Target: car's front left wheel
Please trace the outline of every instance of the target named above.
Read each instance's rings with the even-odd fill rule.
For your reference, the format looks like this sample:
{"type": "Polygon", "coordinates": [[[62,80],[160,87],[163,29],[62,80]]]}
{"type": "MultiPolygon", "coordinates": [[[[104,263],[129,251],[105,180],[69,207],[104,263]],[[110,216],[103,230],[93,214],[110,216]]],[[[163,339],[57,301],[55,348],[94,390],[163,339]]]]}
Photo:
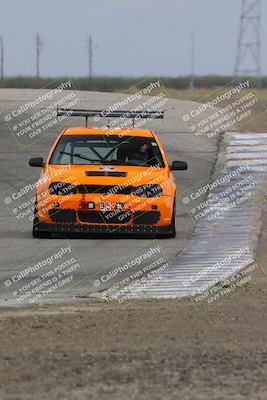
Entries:
{"type": "Polygon", "coordinates": [[[34,211],[34,215],[32,232],[32,236],[35,238],[51,238],[51,233],[47,232],[42,232],[38,230],[39,220],[38,216],[37,203],[37,198],[35,198],[34,211]]]}

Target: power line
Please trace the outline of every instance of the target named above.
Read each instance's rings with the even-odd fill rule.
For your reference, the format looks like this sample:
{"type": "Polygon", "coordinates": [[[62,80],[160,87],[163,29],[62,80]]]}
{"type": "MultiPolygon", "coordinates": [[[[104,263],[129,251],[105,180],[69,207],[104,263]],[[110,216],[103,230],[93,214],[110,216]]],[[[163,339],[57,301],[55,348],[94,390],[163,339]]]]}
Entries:
{"type": "Polygon", "coordinates": [[[239,33],[238,46],[235,69],[235,75],[239,76],[242,75],[251,75],[260,78],[261,74],[261,33],[260,29],[261,25],[261,0],[242,0],[242,4],[240,22],[240,29],[239,33]]]}

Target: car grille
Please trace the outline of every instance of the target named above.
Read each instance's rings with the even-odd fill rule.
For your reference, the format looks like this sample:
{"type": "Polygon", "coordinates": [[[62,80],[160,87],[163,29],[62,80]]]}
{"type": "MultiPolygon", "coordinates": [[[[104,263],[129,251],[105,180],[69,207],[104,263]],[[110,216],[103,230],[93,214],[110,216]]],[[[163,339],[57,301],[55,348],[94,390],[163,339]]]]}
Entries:
{"type": "Polygon", "coordinates": [[[113,194],[131,194],[133,189],[131,186],[122,187],[110,185],[102,185],[87,184],[83,185],[78,185],[77,188],[77,192],[83,194],[89,193],[110,195],[113,194]]]}
{"type": "Polygon", "coordinates": [[[76,211],[71,209],[55,209],[57,208],[49,210],[49,214],[53,222],[58,223],[75,223],[76,221],[76,211]]]}
{"type": "Polygon", "coordinates": [[[134,213],[133,219],[133,223],[136,225],[153,225],[157,223],[160,220],[161,214],[159,211],[148,211],[144,212],[140,211],[138,211],[134,213]]]}
{"type": "MultiPolygon", "coordinates": [[[[96,211],[88,211],[84,212],[79,210],[78,215],[79,220],[84,223],[107,224],[125,224],[130,222],[133,215],[133,221],[134,225],[154,225],[160,220],[161,214],[159,211],[145,211],[147,212],[137,211],[133,213],[129,211],[120,212],[110,211],[106,212],[96,211]]],[[[54,223],[76,223],[76,211],[72,209],[62,209],[52,208],[49,212],[50,217],[54,223]]]]}
{"type": "Polygon", "coordinates": [[[116,224],[123,224],[128,223],[131,219],[131,212],[125,211],[127,212],[116,212],[108,211],[110,212],[91,211],[85,212],[79,211],[78,214],[79,220],[82,222],[91,223],[95,223],[116,224]]]}
{"type": "Polygon", "coordinates": [[[146,197],[158,197],[162,196],[162,189],[160,185],[148,184],[135,187],[131,186],[106,185],[105,185],[87,184],[83,185],[77,185],[77,193],[84,194],[96,194],[111,195],[115,194],[124,195],[131,195],[131,194],[136,196],[145,198],[146,197]],[[156,191],[151,191],[152,187],[156,188],[156,191]],[[149,190],[149,195],[148,193],[149,190]]]}

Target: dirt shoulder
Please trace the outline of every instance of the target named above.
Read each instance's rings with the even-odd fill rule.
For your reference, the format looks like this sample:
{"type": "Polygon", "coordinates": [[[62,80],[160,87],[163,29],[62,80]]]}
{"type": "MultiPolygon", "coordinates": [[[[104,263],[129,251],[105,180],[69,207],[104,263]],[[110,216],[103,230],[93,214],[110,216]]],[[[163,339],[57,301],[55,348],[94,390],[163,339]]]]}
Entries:
{"type": "Polygon", "coordinates": [[[266,297],[266,286],[260,290],[256,287],[239,296],[227,300],[211,310],[195,308],[189,300],[138,302],[130,303],[126,306],[87,304],[57,308],[50,307],[32,310],[0,310],[1,367],[0,399],[148,399],[265,399],[267,395],[267,357],[266,338],[267,322],[265,317],[266,297]]]}

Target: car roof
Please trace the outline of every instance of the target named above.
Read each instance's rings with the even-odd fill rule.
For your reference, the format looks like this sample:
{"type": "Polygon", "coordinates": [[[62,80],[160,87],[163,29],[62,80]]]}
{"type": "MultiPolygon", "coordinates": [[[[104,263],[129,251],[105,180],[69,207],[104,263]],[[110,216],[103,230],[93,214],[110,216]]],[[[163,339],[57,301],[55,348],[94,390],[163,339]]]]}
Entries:
{"type": "Polygon", "coordinates": [[[67,128],[63,133],[64,137],[66,135],[110,135],[133,136],[150,137],[154,137],[152,131],[148,130],[134,128],[118,129],[105,129],[90,127],[70,127],[72,128],[67,128]]]}

